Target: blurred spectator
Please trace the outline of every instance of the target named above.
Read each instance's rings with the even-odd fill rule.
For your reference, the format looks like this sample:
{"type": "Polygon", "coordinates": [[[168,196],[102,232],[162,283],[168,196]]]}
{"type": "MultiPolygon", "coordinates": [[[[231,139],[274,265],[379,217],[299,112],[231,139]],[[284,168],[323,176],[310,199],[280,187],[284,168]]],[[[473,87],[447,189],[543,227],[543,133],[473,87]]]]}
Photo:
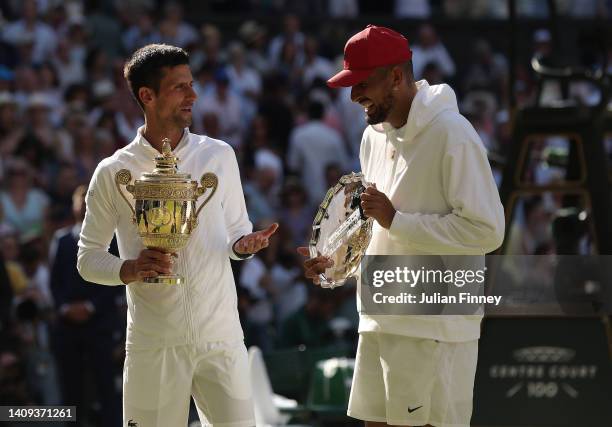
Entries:
{"type": "Polygon", "coordinates": [[[120,107],[115,116],[115,121],[119,135],[123,141],[131,141],[138,130],[144,123],[144,119],[142,111],[134,99],[124,96],[118,98],[117,101],[120,107]]]}
{"type": "Polygon", "coordinates": [[[21,109],[26,108],[30,97],[37,91],[39,86],[38,75],[30,65],[22,65],[15,69],[15,98],[21,109]]]}
{"type": "Polygon", "coordinates": [[[289,248],[280,246],[277,261],[270,270],[270,277],[273,288],[272,294],[276,325],[279,325],[304,306],[307,300],[307,285],[303,278],[303,271],[296,259],[294,247],[289,248]]]}
{"type": "Polygon", "coordinates": [[[319,204],[327,190],[324,173],[327,162],[332,161],[338,162],[344,171],[348,166],[348,159],[340,134],[321,122],[324,113],[322,103],[315,101],[311,101],[308,108],[308,122],[295,128],[291,135],[287,161],[290,169],[301,176],[302,183],[309,195],[309,201],[314,204],[319,204]]]}
{"type": "Polygon", "coordinates": [[[136,18],[136,23],[126,30],[123,35],[123,45],[126,52],[132,52],[139,48],[148,44],[161,42],[161,35],[156,28],[153,13],[148,11],[141,11],[136,18]]]}
{"type": "Polygon", "coordinates": [[[300,55],[297,46],[293,40],[286,40],[283,44],[276,62],[276,70],[283,75],[292,93],[298,93],[302,85],[302,75],[304,64],[304,54],[300,55]]]}
{"type": "Polygon", "coordinates": [[[18,263],[14,261],[7,260],[4,255],[4,251],[0,249],[0,334],[5,333],[10,326],[12,316],[14,300],[14,296],[24,292],[28,285],[26,276],[18,263]]]}
{"type": "Polygon", "coordinates": [[[232,92],[229,85],[230,81],[227,72],[222,68],[218,68],[214,75],[214,92],[199,96],[194,105],[193,110],[193,118],[194,128],[196,132],[205,134],[207,132],[202,123],[203,116],[207,113],[215,113],[219,119],[219,138],[235,148],[239,148],[242,143],[242,127],[244,124],[241,112],[240,100],[237,95],[232,92]]]}
{"type": "Polygon", "coordinates": [[[265,50],[266,46],[266,39],[267,33],[265,28],[254,21],[247,21],[239,28],[238,32],[246,47],[246,59],[247,63],[261,74],[267,72],[270,68],[270,64],[267,60],[267,54],[265,50]]]}
{"type": "Polygon", "coordinates": [[[424,24],[419,28],[418,35],[418,43],[411,47],[413,54],[413,67],[414,75],[416,80],[421,79],[425,65],[431,62],[436,63],[440,68],[443,74],[446,79],[454,77],[455,71],[455,65],[445,46],[440,40],[435,29],[430,24],[424,24]]]}
{"type": "Polygon", "coordinates": [[[77,170],[72,163],[67,162],[63,162],[58,165],[58,169],[52,180],[48,193],[51,199],[52,206],[61,210],[63,217],[71,217],[72,196],[73,192],[78,185],[87,182],[79,178],[77,170]]]}
{"type": "Polygon", "coordinates": [[[428,62],[424,67],[422,73],[422,79],[426,80],[430,85],[440,84],[444,83],[444,76],[442,70],[436,62],[428,62]]]}
{"type": "Polygon", "coordinates": [[[15,315],[17,303],[15,297],[23,294],[27,286],[27,280],[19,265],[15,262],[6,260],[6,247],[2,246],[0,252],[0,401],[7,403],[27,405],[35,402],[31,395],[31,387],[28,387],[27,378],[21,339],[18,333],[20,327],[16,323],[15,315]]]}
{"type": "Polygon", "coordinates": [[[303,246],[309,240],[315,211],[309,203],[306,191],[299,181],[290,178],[286,180],[281,196],[281,203],[280,220],[282,225],[288,229],[293,247],[303,246]]]}
{"type": "Polygon", "coordinates": [[[23,137],[20,141],[14,152],[18,156],[23,157],[29,164],[35,168],[38,174],[37,178],[40,178],[40,174],[46,173],[48,169],[62,153],[62,146],[61,135],[53,125],[51,118],[51,114],[53,107],[52,101],[45,95],[41,93],[33,93],[29,99],[25,117],[28,119],[26,130],[23,137]]]}
{"type": "MultiPolygon", "coordinates": [[[[74,20],[69,25],[68,30],[64,39],[68,42],[69,53],[71,58],[76,61],[83,63],[85,60],[87,53],[88,47],[100,48],[104,51],[106,55],[110,54],[104,49],[105,41],[97,40],[93,43],[92,42],[81,18],[74,20]]],[[[116,37],[120,37],[120,32],[117,31],[116,37]]]]}
{"type": "Polygon", "coordinates": [[[64,405],[76,405],[80,412],[77,424],[85,426],[87,407],[85,398],[84,377],[88,373],[93,376],[95,383],[95,393],[100,405],[100,420],[103,426],[119,425],[121,421],[120,396],[115,386],[114,350],[119,345],[116,341],[119,322],[116,300],[120,287],[99,286],[83,281],[76,268],[77,245],[85,210],[85,198],[87,187],[82,185],[74,191],[72,207],[75,225],[57,231],[52,241],[49,258],[51,267],[50,286],[59,318],[56,325],[55,342],[55,354],[60,367],[63,398],[64,405]]]}
{"type": "Polygon", "coordinates": [[[258,108],[259,114],[266,120],[271,146],[278,149],[281,153],[285,154],[288,144],[289,136],[294,126],[294,117],[292,100],[287,87],[286,80],[283,75],[275,72],[264,76],[262,95],[258,108]]]}
{"type": "Polygon", "coordinates": [[[243,115],[246,122],[251,122],[257,111],[257,100],[261,91],[261,79],[258,73],[246,63],[245,51],[242,44],[235,42],[229,46],[228,51],[229,63],[226,68],[230,83],[230,85],[240,97],[241,101],[243,115]]]}
{"type": "MultiPolygon", "coordinates": [[[[10,229],[5,228],[3,233],[0,237],[0,244],[1,251],[6,261],[12,261],[17,262],[19,258],[19,246],[18,235],[16,231],[11,227],[10,229]]],[[[7,225],[5,222],[5,226],[7,225]]]]}
{"type": "Polygon", "coordinates": [[[495,114],[497,110],[497,104],[495,96],[491,93],[486,91],[477,90],[467,93],[461,105],[461,110],[472,124],[482,141],[487,151],[498,151],[498,145],[496,141],[495,128],[495,114]]]}
{"type": "Polygon", "coordinates": [[[431,8],[429,0],[413,0],[409,1],[399,0],[394,0],[394,16],[397,18],[402,18],[425,19],[430,17],[431,13],[431,8]]]}
{"type": "Polygon", "coordinates": [[[43,228],[43,223],[49,202],[48,196],[42,191],[32,186],[32,173],[30,167],[21,159],[13,159],[7,166],[6,188],[0,193],[0,198],[5,217],[6,222],[20,233],[42,232],[43,228]]]}
{"type": "MultiPolygon", "coordinates": [[[[18,143],[24,135],[24,130],[21,125],[21,121],[18,112],[18,106],[14,96],[9,92],[0,92],[0,159],[5,156],[7,156],[14,152],[18,143]]],[[[0,170],[0,177],[3,175],[2,170],[0,170]]]]}
{"type": "Polygon", "coordinates": [[[275,185],[279,178],[278,170],[275,167],[265,164],[260,165],[256,165],[253,180],[244,182],[244,191],[249,217],[252,223],[256,223],[274,218],[279,205],[275,185]]]}
{"type": "Polygon", "coordinates": [[[107,55],[102,49],[94,48],[88,51],[84,60],[84,64],[87,72],[87,84],[92,85],[101,81],[111,80],[110,79],[111,64],[107,55]]]}
{"type": "Polygon", "coordinates": [[[15,297],[16,332],[21,344],[28,388],[35,400],[45,405],[60,405],[60,395],[55,362],[50,349],[50,342],[49,319],[51,317],[52,301],[48,280],[48,269],[43,260],[42,251],[44,240],[30,233],[21,238],[26,241],[20,247],[19,261],[27,278],[28,286],[15,297]]]}
{"type": "Polygon", "coordinates": [[[179,2],[173,1],[165,2],[163,18],[159,25],[161,38],[162,42],[173,45],[185,48],[198,40],[198,34],[195,28],[191,25],[183,20],[183,7],[179,2]]]}
{"type": "Polygon", "coordinates": [[[202,43],[199,43],[196,50],[192,50],[190,58],[190,63],[194,69],[198,69],[206,63],[212,70],[223,66],[226,61],[226,54],[223,48],[222,34],[216,26],[209,24],[207,24],[202,27],[201,32],[203,39],[202,43]]]}
{"type": "Polygon", "coordinates": [[[51,27],[39,20],[36,0],[23,0],[20,5],[21,19],[11,23],[7,24],[3,32],[3,39],[8,42],[14,45],[18,45],[25,42],[32,43],[31,59],[32,63],[39,64],[49,59],[55,50],[57,42],[57,36],[51,27]]]}
{"type": "Polygon", "coordinates": [[[74,130],[73,139],[74,143],[75,161],[74,163],[79,181],[80,182],[88,182],[100,160],[103,158],[98,152],[101,147],[97,144],[96,135],[91,127],[84,121],[74,130]]]}
{"type": "Polygon", "coordinates": [[[502,105],[508,105],[508,95],[507,91],[508,81],[508,62],[502,54],[493,52],[487,40],[483,39],[478,39],[474,46],[474,59],[465,76],[463,83],[463,89],[465,93],[474,90],[485,90],[494,94],[497,99],[501,101],[502,105]]]}
{"type": "Polygon", "coordinates": [[[316,78],[326,81],[332,74],[333,76],[335,70],[331,62],[327,59],[319,55],[318,52],[319,44],[317,39],[312,36],[308,36],[305,40],[304,48],[305,56],[305,61],[303,67],[303,73],[302,82],[303,86],[307,88],[310,87],[316,78]]]}
{"type": "Polygon", "coordinates": [[[348,143],[350,154],[350,158],[348,170],[353,170],[355,171],[360,169],[359,156],[360,145],[363,132],[367,125],[364,111],[362,106],[357,103],[351,101],[351,88],[342,88],[337,91],[337,98],[335,102],[337,110],[339,114],[343,130],[344,137],[348,143]]]}
{"type": "MultiPolygon", "coordinates": [[[[283,162],[283,158],[278,154],[277,150],[271,147],[271,142],[269,138],[268,125],[267,120],[261,116],[256,116],[251,123],[251,129],[250,133],[247,137],[248,141],[245,145],[244,155],[243,159],[247,169],[253,167],[258,168],[267,167],[271,168],[275,171],[276,179],[272,186],[275,197],[281,186],[281,181],[284,175],[283,162]]],[[[250,176],[249,172],[246,174],[250,176]]]]}
{"type": "Polygon", "coordinates": [[[48,311],[53,305],[52,295],[49,286],[49,270],[44,258],[43,252],[45,243],[41,235],[32,233],[30,234],[24,234],[21,238],[23,242],[19,249],[19,262],[22,267],[26,277],[28,285],[26,289],[26,294],[35,302],[38,309],[42,311],[48,311]]]}
{"type": "Polygon", "coordinates": [[[272,67],[277,67],[282,57],[286,58],[286,54],[283,54],[283,50],[287,50],[289,45],[293,50],[293,54],[295,57],[295,62],[299,64],[303,63],[304,47],[305,39],[304,35],[300,30],[300,22],[299,17],[293,14],[288,14],[284,16],[283,23],[283,32],[273,38],[270,42],[268,50],[268,59],[272,67]]]}
{"type": "Polygon", "coordinates": [[[544,18],[548,17],[549,13],[548,6],[548,0],[516,0],[517,15],[532,18],[544,18]]]}
{"type": "Polygon", "coordinates": [[[443,4],[445,15],[451,18],[488,18],[486,17],[501,19],[507,18],[508,14],[507,0],[444,0],[443,4]]]}
{"type": "Polygon", "coordinates": [[[98,47],[105,51],[110,57],[114,57],[120,54],[123,48],[122,44],[121,29],[120,23],[115,14],[115,4],[99,0],[89,0],[84,3],[87,29],[91,36],[91,43],[96,47],[98,47]]]}
{"type": "Polygon", "coordinates": [[[69,43],[64,39],[60,39],[54,56],[52,60],[55,67],[57,69],[60,86],[63,89],[74,83],[83,83],[85,80],[85,72],[82,60],[72,54],[69,43]]]}
{"type": "Polygon", "coordinates": [[[330,16],[336,18],[356,18],[359,14],[359,2],[356,0],[329,0],[328,11],[330,16]]]}

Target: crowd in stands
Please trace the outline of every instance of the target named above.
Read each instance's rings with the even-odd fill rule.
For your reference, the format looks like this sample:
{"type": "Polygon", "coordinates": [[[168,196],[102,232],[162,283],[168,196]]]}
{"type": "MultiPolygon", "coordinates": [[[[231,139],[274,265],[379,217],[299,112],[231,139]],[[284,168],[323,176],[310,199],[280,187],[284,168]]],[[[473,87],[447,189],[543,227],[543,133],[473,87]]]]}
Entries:
{"type": "MultiPolygon", "coordinates": [[[[198,98],[193,110],[192,131],[223,140],[236,149],[249,216],[257,230],[276,220],[281,224],[269,247],[250,260],[235,265],[239,308],[248,343],[258,345],[266,352],[300,345],[323,346],[343,340],[355,341],[357,318],[353,289],[320,290],[305,281],[296,247],[308,242],[313,216],[327,189],[345,173],[359,170],[359,146],[365,122],[363,109],[350,101],[350,89],[330,90],[324,83],[342,64],[342,53],[315,32],[303,31],[300,16],[307,14],[343,19],[385,14],[390,19],[416,19],[411,42],[415,79],[427,79],[430,84],[451,83],[457,94],[460,110],[471,121],[489,152],[497,183],[501,180],[501,158],[510,141],[509,86],[509,59],[484,36],[471,40],[472,62],[458,65],[434,25],[427,22],[429,17],[507,19],[507,1],[430,0],[366,2],[354,0],[289,1],[239,1],[239,11],[223,2],[209,2],[211,12],[240,14],[243,18],[231,31],[209,22],[192,22],[182,2],[145,0],[101,1],[69,0],[1,0],[0,5],[0,331],[0,402],[58,404],[79,388],[83,363],[96,367],[87,381],[96,385],[94,395],[106,408],[116,405],[121,376],[126,305],[123,287],[72,286],[81,280],[75,274],[76,246],[87,184],[99,161],[132,141],[144,119],[123,78],[123,62],[132,51],[148,43],[170,43],[188,50],[198,98]],[[283,28],[277,31],[250,17],[276,13],[283,28]]],[[[550,215],[557,207],[553,198],[525,201],[517,226],[521,230],[512,250],[532,254],[548,248],[550,215]]],[[[612,11],[612,1],[565,0],[557,2],[561,15],[605,19],[612,11]]],[[[536,92],[533,75],[524,63],[517,64],[516,98],[520,106],[533,103],[536,92]]],[[[546,18],[547,1],[517,0],[518,15],[529,18],[546,18]]],[[[531,34],[533,52],[545,57],[553,42],[549,31],[543,28],[531,34]]],[[[559,178],[546,162],[535,159],[528,175],[539,183],[559,178]]],[[[573,96],[585,103],[596,103],[599,95],[588,86],[578,86],[573,96]]],[[[542,140],[540,154],[548,148],[567,149],[567,140],[542,140]]],[[[542,92],[542,98],[555,99],[554,86],[542,92]]]]}

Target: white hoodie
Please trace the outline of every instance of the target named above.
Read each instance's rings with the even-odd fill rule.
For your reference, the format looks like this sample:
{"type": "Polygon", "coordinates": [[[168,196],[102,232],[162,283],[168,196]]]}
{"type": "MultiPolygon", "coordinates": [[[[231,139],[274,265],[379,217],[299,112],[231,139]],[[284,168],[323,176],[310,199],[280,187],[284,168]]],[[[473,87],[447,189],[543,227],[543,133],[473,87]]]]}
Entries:
{"type": "MultiPolygon", "coordinates": [[[[236,259],[231,247],[236,240],[253,231],[247,215],[236,158],[233,150],[227,143],[204,136],[196,135],[185,129],[183,137],[173,152],[179,159],[179,172],[191,174],[191,179],[198,181],[205,172],[215,173],[219,180],[219,188],[199,214],[197,227],[193,232],[186,247],[179,251],[175,271],[185,277],[186,283],[179,285],[166,285],[135,283],[127,284],[128,317],[126,347],[130,349],[153,348],[231,339],[241,339],[243,335],[238,316],[236,291],[229,257],[236,259]]],[[[131,170],[132,180],[139,179],[142,173],[152,171],[155,166],[154,157],[160,154],[141,134],[142,127],[132,142],[99,164],[92,178],[86,200],[87,210],[80,236],[77,266],[80,273],[87,281],[108,285],[122,284],[118,273],[125,259],[136,259],[144,247],[132,219],[132,212],[120,195],[115,183],[115,173],[124,168],[131,170]],[[116,233],[121,260],[107,252],[113,233],[116,233]]],[[[122,186],[121,190],[134,205],[133,197],[122,186]]]]}
{"type": "MultiPolygon", "coordinates": [[[[418,91],[413,101],[406,124],[397,130],[388,123],[368,127],[364,132],[360,150],[360,160],[365,179],[376,184],[378,189],[387,195],[397,211],[389,230],[382,228],[378,223],[374,224],[372,240],[365,254],[372,255],[483,255],[500,247],[504,234],[504,213],[483,144],[471,124],[459,114],[454,91],[446,84],[430,86],[424,79],[416,83],[418,91]]],[[[480,338],[480,316],[419,316],[367,315],[361,313],[359,331],[373,331],[456,342],[480,338]]]]}

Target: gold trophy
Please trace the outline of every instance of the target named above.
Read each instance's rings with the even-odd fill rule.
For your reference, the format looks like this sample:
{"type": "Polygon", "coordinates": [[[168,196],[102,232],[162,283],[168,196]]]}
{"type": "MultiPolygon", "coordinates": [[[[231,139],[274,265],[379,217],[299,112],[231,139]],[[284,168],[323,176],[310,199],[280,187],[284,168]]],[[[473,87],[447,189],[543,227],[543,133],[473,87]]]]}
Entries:
{"type": "MultiPolygon", "coordinates": [[[[116,173],[115,180],[118,191],[129,206],[133,214],[132,219],[145,246],[149,249],[154,249],[167,253],[175,253],[186,245],[191,234],[198,224],[198,215],[215,193],[218,185],[218,177],[212,173],[205,173],[200,180],[201,186],[195,181],[191,180],[191,175],[180,173],[177,168],[178,158],[173,155],[169,138],[163,138],[162,155],[155,157],[156,167],[152,172],[142,174],[141,178],[130,184],[132,177],[130,170],[122,169],[116,173]],[[121,185],[126,186],[127,191],[132,194],[135,200],[135,208],[121,190],[121,185]],[[197,199],[210,189],[209,194],[196,211],[196,205],[197,199]]],[[[184,282],[184,278],[177,274],[161,274],[153,278],[146,278],[143,282],[161,284],[180,284],[184,282]]]]}

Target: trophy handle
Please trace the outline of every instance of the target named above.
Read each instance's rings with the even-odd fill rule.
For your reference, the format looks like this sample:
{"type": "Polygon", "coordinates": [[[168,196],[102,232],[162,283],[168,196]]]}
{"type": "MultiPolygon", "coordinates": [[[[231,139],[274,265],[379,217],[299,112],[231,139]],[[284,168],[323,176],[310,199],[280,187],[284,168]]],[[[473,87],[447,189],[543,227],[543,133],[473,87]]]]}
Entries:
{"type": "Polygon", "coordinates": [[[125,169],[121,169],[121,170],[117,172],[115,176],[115,180],[116,186],[121,196],[125,201],[128,205],[133,215],[133,220],[136,221],[136,214],[134,208],[122,191],[120,185],[125,185],[127,191],[132,194],[134,191],[134,185],[128,184],[131,180],[131,174],[129,170],[125,169]]]}
{"type": "Polygon", "coordinates": [[[196,193],[197,197],[203,195],[206,191],[206,189],[212,188],[212,190],[206,199],[202,203],[196,212],[196,218],[198,217],[201,210],[205,206],[215,193],[217,189],[218,185],[218,180],[217,176],[213,173],[205,173],[201,178],[200,182],[202,186],[197,188],[196,193]]]}

